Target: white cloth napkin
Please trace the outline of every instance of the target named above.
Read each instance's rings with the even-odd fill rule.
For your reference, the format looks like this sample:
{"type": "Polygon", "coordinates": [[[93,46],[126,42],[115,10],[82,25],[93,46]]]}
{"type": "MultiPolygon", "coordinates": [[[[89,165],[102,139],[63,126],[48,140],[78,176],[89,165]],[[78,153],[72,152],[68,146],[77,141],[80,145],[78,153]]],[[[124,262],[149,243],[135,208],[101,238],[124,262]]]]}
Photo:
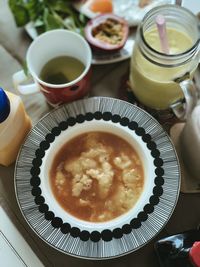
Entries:
{"type": "Polygon", "coordinates": [[[181,135],[181,150],[184,163],[188,169],[191,173],[193,177],[200,180],[200,105],[199,105],[194,108],[194,109],[192,113],[186,122],[185,126],[181,135]]]}
{"type": "Polygon", "coordinates": [[[200,193],[200,100],[197,105],[194,109],[191,115],[188,119],[186,123],[178,123],[173,126],[170,130],[170,136],[175,146],[178,156],[180,165],[181,173],[181,192],[186,193],[200,193]]]}

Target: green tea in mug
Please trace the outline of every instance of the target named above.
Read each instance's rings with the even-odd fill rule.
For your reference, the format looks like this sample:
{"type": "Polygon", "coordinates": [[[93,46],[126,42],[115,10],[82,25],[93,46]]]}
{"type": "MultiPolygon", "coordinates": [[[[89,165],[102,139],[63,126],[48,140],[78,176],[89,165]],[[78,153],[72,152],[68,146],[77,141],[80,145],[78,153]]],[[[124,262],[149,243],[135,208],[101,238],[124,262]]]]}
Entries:
{"type": "Polygon", "coordinates": [[[79,77],[84,70],[85,68],[84,64],[79,60],[73,57],[67,56],[60,56],[55,58],[54,58],[47,62],[43,67],[40,74],[40,79],[45,82],[47,83],[54,84],[63,84],[68,83],[74,80],[79,77]]]}

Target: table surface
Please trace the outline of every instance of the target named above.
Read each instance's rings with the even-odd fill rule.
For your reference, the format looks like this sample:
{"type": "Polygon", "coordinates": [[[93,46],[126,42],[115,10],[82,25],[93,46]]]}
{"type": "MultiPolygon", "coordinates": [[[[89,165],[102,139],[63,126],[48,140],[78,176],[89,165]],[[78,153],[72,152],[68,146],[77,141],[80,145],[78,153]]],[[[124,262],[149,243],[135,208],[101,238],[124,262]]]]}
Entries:
{"type": "MultiPolygon", "coordinates": [[[[7,168],[0,166],[0,196],[4,198],[15,215],[16,219],[15,224],[21,233],[44,264],[46,266],[90,266],[128,266],[153,267],[159,266],[158,260],[154,250],[154,245],[155,241],[165,236],[196,228],[200,221],[200,211],[199,207],[200,199],[200,194],[186,194],[180,193],[177,205],[169,221],[160,233],[149,243],[137,251],[123,257],[107,261],[99,261],[78,259],[61,253],[46,244],[29,228],[20,211],[16,200],[14,188],[14,164],[7,168]]],[[[27,48],[31,41],[23,29],[16,28],[13,18],[7,5],[7,0],[0,0],[0,85],[5,89],[14,92],[12,81],[12,74],[21,69],[26,54],[27,48]]],[[[121,77],[126,73],[129,66],[129,59],[125,61],[113,64],[94,66],[93,68],[92,87],[91,96],[102,96],[117,97],[120,84],[121,77]]],[[[27,111],[32,120],[33,125],[46,113],[51,109],[45,101],[44,97],[39,93],[33,96],[23,96],[22,98],[27,111]]]]}

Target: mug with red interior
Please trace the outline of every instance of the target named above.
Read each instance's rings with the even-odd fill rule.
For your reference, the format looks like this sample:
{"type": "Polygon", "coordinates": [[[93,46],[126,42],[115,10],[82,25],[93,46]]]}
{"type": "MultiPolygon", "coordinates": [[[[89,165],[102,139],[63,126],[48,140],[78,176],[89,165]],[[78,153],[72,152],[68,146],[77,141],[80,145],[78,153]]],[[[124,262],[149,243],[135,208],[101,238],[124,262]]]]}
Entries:
{"type": "MultiPolygon", "coordinates": [[[[82,98],[88,94],[90,90],[91,66],[92,55],[90,47],[85,39],[80,34],[67,30],[60,29],[56,30],[53,30],[40,35],[32,42],[27,52],[26,59],[28,70],[34,81],[32,84],[23,84],[29,80],[23,70],[18,72],[13,75],[13,83],[20,93],[26,95],[35,93],[41,91],[44,95],[48,103],[53,106],[56,106],[60,104],[73,101],[82,98]],[[41,77],[41,72],[45,65],[52,60],[59,57],[69,57],[79,61],[83,64],[83,68],[80,74],[75,78],[62,83],[57,84],[52,82],[46,81],[41,77]]],[[[69,62],[67,67],[70,69],[72,67],[69,62]]]]}

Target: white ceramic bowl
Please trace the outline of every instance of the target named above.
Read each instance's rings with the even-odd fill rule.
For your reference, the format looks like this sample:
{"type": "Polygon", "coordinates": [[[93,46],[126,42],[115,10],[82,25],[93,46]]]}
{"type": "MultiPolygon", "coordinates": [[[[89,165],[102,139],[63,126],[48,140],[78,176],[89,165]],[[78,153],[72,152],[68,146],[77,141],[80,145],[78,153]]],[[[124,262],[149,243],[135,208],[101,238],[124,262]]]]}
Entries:
{"type": "Polygon", "coordinates": [[[143,142],[141,137],[135,134],[135,132],[126,127],[121,126],[119,123],[114,123],[110,121],[98,120],[100,121],[95,120],[91,121],[86,121],[80,124],[76,124],[72,127],[68,127],[68,129],[62,132],[55,140],[45,154],[41,168],[41,172],[40,176],[41,180],[41,188],[43,196],[45,197],[46,203],[48,203],[49,209],[54,212],[55,216],[61,218],[64,222],[68,222],[72,227],[77,227],[81,230],[86,230],[90,232],[95,230],[100,231],[106,229],[112,230],[118,227],[121,227],[126,224],[130,222],[133,218],[137,216],[140,211],[143,211],[143,208],[148,201],[153,192],[155,173],[155,167],[153,163],[153,158],[151,155],[150,151],[147,147],[145,142],[143,142]],[[113,133],[121,137],[130,143],[134,148],[138,154],[142,162],[144,171],[144,185],[143,190],[138,200],[132,209],[120,216],[112,220],[104,222],[94,223],[79,219],[73,216],[63,209],[60,205],[55,198],[51,188],[49,176],[50,169],[53,161],[56,154],[65,143],[76,136],[86,132],[90,132],[93,131],[99,131],[113,133]]]}

